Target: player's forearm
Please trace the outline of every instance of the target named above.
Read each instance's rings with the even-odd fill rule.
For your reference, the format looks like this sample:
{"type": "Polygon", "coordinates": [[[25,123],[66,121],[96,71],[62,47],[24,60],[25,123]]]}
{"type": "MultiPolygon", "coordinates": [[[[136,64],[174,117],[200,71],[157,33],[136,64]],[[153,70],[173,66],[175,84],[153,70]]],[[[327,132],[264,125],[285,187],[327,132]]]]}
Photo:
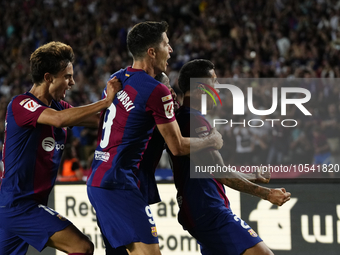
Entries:
{"type": "Polygon", "coordinates": [[[170,123],[162,124],[157,124],[158,129],[163,137],[169,149],[174,156],[183,156],[195,152],[202,150],[202,149],[211,147],[216,149],[220,149],[223,144],[222,136],[214,128],[208,136],[200,138],[195,138],[183,137],[180,130],[176,120],[170,123]]]}
{"type": "Polygon", "coordinates": [[[248,180],[248,181],[255,182],[256,178],[255,174],[253,173],[245,174],[247,173],[238,172],[239,176],[248,180]]]}
{"type": "MultiPolygon", "coordinates": [[[[239,191],[254,195],[267,200],[270,189],[258,185],[251,182],[250,180],[255,180],[254,174],[246,174],[238,172],[228,171],[223,173],[223,177],[220,175],[214,178],[221,183],[239,191]],[[221,178],[215,178],[219,176],[221,178]]],[[[202,153],[192,154],[190,157],[196,165],[217,165],[224,166],[224,162],[222,157],[220,153],[216,150],[210,151],[202,153]]]]}
{"type": "Polygon", "coordinates": [[[50,108],[47,108],[42,112],[37,121],[38,123],[43,124],[54,126],[58,128],[78,125],[80,123],[85,120],[92,115],[94,115],[100,111],[108,107],[111,103],[106,98],[95,103],[89,105],[78,107],[71,108],[60,111],[55,110],[50,108]]]}
{"type": "Polygon", "coordinates": [[[199,138],[190,138],[191,153],[197,152],[203,149],[208,148],[213,148],[217,150],[219,150],[223,145],[223,140],[221,134],[214,128],[213,128],[208,136],[203,137],[199,138]]]}
{"type": "Polygon", "coordinates": [[[182,137],[181,141],[179,142],[177,147],[172,150],[170,149],[175,156],[182,156],[197,152],[210,147],[216,147],[216,142],[209,136],[201,138],[194,138],[182,137]],[[175,151],[176,155],[174,153],[175,151]]]}
{"type": "Polygon", "coordinates": [[[265,187],[260,186],[251,182],[242,176],[237,172],[234,173],[230,173],[228,177],[229,178],[218,178],[217,180],[223,184],[238,191],[243,192],[259,197],[263,199],[268,200],[268,196],[270,192],[270,189],[265,187]]]}
{"type": "Polygon", "coordinates": [[[103,99],[95,103],[89,105],[71,108],[64,110],[59,112],[61,116],[60,117],[60,123],[61,121],[60,127],[74,126],[81,122],[85,120],[88,120],[88,116],[89,117],[96,114],[102,110],[105,109],[110,106],[111,103],[107,100],[103,99]]]}
{"type": "Polygon", "coordinates": [[[209,136],[201,138],[190,138],[189,151],[188,155],[191,151],[191,153],[194,153],[198,151],[202,150],[206,148],[213,147],[215,147],[215,141],[209,136]]]}
{"type": "Polygon", "coordinates": [[[78,126],[83,126],[93,128],[98,128],[99,124],[99,121],[100,115],[98,112],[96,115],[92,115],[82,120],[77,124],[75,125],[78,126]]]}

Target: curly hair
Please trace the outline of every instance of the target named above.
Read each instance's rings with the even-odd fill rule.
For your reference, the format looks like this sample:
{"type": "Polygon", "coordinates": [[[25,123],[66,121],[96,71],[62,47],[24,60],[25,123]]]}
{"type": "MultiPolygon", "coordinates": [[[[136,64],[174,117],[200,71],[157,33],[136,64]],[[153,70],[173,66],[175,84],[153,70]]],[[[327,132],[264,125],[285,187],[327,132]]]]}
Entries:
{"type": "Polygon", "coordinates": [[[60,42],[55,42],[53,41],[42,46],[38,48],[31,54],[30,61],[30,68],[32,80],[34,84],[40,84],[44,79],[45,73],[49,73],[55,75],[66,68],[69,63],[73,63],[74,59],[74,54],[73,50],[70,46],[60,42]]]}

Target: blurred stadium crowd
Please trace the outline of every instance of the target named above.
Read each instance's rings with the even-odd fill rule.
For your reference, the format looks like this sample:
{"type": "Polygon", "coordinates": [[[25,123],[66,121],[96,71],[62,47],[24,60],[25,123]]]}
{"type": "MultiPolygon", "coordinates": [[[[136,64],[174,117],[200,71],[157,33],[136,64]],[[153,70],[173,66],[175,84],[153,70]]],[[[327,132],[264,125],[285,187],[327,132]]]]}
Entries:
{"type": "MultiPolygon", "coordinates": [[[[0,133],[2,142],[7,104],[13,96],[29,90],[32,84],[29,74],[29,56],[37,47],[50,41],[61,41],[72,46],[76,55],[74,66],[76,84],[68,95],[67,101],[76,106],[85,104],[99,100],[102,91],[110,74],[133,63],[126,47],[126,36],[130,28],[138,22],[148,20],[166,20],[169,24],[168,36],[174,51],[171,55],[167,72],[173,87],[177,89],[177,73],[184,63],[195,58],[203,58],[211,60],[216,66],[217,76],[236,79],[245,78],[340,78],[340,42],[340,0],[259,0],[255,1],[239,0],[197,0],[191,1],[175,0],[171,1],[151,0],[138,1],[80,0],[14,0],[0,2],[0,133]]],[[[312,163],[320,154],[329,155],[332,160],[336,160],[340,152],[339,131],[339,107],[340,87],[336,82],[324,84],[319,82],[305,84],[313,96],[307,107],[313,114],[313,118],[305,119],[296,112],[290,112],[291,116],[300,121],[296,128],[269,127],[255,130],[247,128],[221,128],[225,143],[222,153],[227,161],[234,164],[281,163],[312,163]]],[[[74,128],[71,142],[84,167],[88,168],[88,160],[93,151],[96,138],[96,130],[81,128],[74,128]]],[[[254,86],[254,96],[258,108],[268,109],[271,105],[271,96],[267,96],[271,89],[271,85],[254,86]]],[[[224,111],[228,114],[232,103],[227,94],[223,99],[225,103],[224,111]]]]}

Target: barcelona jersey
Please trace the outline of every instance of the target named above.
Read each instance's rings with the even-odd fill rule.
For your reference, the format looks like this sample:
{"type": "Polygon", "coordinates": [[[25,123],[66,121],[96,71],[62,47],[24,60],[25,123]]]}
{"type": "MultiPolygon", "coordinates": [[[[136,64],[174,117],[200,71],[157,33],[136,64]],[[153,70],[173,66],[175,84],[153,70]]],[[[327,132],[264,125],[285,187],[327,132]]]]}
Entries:
{"type": "MultiPolygon", "coordinates": [[[[111,78],[115,76],[122,82],[122,90],[118,92],[110,107],[102,112],[96,150],[95,150],[91,174],[88,180],[87,185],[95,187],[100,187],[108,189],[130,189],[139,188],[144,184],[140,181],[150,178],[141,176],[138,172],[143,155],[148,145],[156,124],[162,124],[169,123],[175,120],[174,111],[174,103],[170,92],[166,86],[160,83],[141,69],[135,69],[128,67],[113,74],[111,78]]],[[[103,95],[105,98],[105,89],[103,95]]]]}
{"type": "MultiPolygon", "coordinates": [[[[214,208],[218,208],[229,209],[229,201],[225,194],[224,185],[211,178],[190,178],[190,167],[194,166],[189,157],[185,156],[175,157],[168,151],[171,157],[175,185],[178,192],[177,195],[177,199],[180,210],[178,216],[179,221],[185,229],[190,229],[196,226],[197,222],[201,217],[212,214],[214,208]]],[[[211,130],[211,124],[203,117],[199,111],[185,106],[182,106],[176,113],[176,117],[183,137],[202,137],[208,135],[211,130]]],[[[204,154],[204,151],[200,152],[204,154]]]]}
{"type": "MultiPolygon", "coordinates": [[[[42,112],[49,107],[28,92],[14,97],[9,104],[7,110],[5,126],[5,136],[3,152],[3,157],[4,171],[0,191],[0,210],[3,208],[10,208],[23,201],[28,202],[30,201],[45,205],[47,204],[48,196],[55,182],[62,153],[66,140],[67,128],[58,128],[48,125],[38,124],[37,120],[42,112]]],[[[58,102],[52,101],[51,108],[58,110],[66,109],[71,107],[69,104],[63,101],[58,102]]]]}

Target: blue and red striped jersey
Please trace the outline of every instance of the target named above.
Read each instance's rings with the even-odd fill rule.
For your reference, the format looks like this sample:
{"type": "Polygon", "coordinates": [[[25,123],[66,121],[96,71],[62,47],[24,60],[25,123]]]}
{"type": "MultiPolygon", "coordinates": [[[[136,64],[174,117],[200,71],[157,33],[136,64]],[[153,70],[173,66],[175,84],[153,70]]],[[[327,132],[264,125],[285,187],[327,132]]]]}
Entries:
{"type": "MultiPolygon", "coordinates": [[[[55,182],[62,153],[66,140],[67,132],[67,128],[57,128],[48,125],[38,124],[37,120],[42,112],[49,107],[34,96],[28,92],[12,99],[7,108],[5,127],[5,135],[3,151],[3,157],[4,171],[0,191],[0,207],[4,208],[8,208],[15,204],[28,200],[37,202],[46,205],[49,194],[55,182]]],[[[51,108],[58,110],[66,109],[72,107],[64,101],[58,102],[52,101],[51,108]]]]}
{"type": "Polygon", "coordinates": [[[115,76],[122,82],[122,90],[118,92],[110,107],[102,112],[98,137],[97,144],[91,169],[92,171],[87,183],[90,186],[109,188],[130,189],[144,185],[137,176],[138,169],[156,124],[162,124],[169,123],[175,120],[174,111],[174,104],[170,92],[167,87],[159,82],[142,70],[129,67],[113,74],[111,77],[115,76]]]}
{"type": "MultiPolygon", "coordinates": [[[[194,164],[188,156],[173,156],[168,149],[171,158],[175,185],[177,190],[177,199],[179,207],[178,220],[185,229],[191,229],[196,225],[196,221],[205,215],[211,214],[211,208],[221,207],[225,207],[229,208],[229,201],[225,194],[224,185],[212,178],[190,178],[190,167],[194,167],[194,164]]],[[[192,108],[182,106],[176,113],[176,118],[180,128],[183,137],[202,137],[208,135],[211,130],[211,124],[202,116],[200,112],[192,108]]],[[[200,152],[204,158],[205,149],[200,152]]]]}

